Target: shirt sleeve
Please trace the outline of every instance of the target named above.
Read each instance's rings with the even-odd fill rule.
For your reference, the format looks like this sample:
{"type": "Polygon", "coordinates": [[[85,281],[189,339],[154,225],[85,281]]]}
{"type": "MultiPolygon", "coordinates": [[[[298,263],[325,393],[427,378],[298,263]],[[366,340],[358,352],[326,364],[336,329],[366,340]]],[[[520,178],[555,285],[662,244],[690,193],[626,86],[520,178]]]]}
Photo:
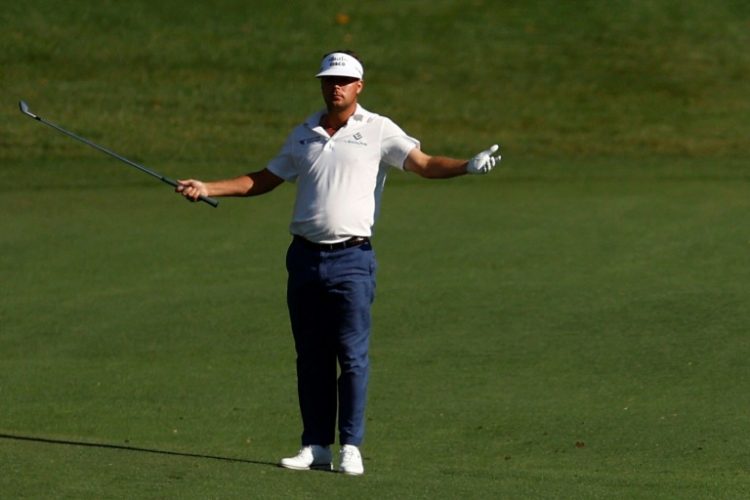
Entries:
{"type": "Polygon", "coordinates": [[[388,118],[384,118],[384,122],[382,131],[381,152],[383,162],[399,169],[403,170],[405,160],[411,150],[420,145],[418,140],[407,135],[401,128],[388,118]]]}
{"type": "Polygon", "coordinates": [[[293,150],[295,144],[294,133],[293,131],[287,138],[278,155],[275,157],[268,163],[266,168],[275,175],[289,182],[294,182],[298,176],[298,172],[295,161],[294,161],[293,150]]]}

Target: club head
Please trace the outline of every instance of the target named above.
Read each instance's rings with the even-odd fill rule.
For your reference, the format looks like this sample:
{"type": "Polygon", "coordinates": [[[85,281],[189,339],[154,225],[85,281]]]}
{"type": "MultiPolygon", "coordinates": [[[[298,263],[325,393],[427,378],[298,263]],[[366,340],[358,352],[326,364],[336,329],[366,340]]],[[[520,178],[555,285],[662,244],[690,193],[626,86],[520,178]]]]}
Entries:
{"type": "Polygon", "coordinates": [[[33,113],[29,110],[28,104],[24,101],[22,100],[20,101],[19,102],[19,107],[21,112],[33,118],[38,119],[38,116],[33,113]]]}

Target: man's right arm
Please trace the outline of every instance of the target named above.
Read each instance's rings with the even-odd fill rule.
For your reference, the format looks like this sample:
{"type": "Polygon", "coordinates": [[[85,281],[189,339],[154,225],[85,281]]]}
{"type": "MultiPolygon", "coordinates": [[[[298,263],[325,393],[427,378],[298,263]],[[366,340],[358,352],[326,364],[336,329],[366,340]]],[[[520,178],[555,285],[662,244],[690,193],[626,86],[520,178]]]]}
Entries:
{"type": "Polygon", "coordinates": [[[179,180],[176,191],[192,201],[197,201],[200,196],[222,197],[233,196],[256,196],[269,192],[285,181],[272,173],[267,168],[252,173],[234,178],[209,182],[203,182],[195,179],[179,180]]]}

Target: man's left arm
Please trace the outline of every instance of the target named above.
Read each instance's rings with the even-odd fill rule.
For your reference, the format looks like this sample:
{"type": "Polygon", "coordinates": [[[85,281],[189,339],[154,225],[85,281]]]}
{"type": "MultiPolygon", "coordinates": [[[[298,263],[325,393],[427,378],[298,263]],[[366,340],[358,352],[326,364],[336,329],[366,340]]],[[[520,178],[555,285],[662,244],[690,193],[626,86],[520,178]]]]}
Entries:
{"type": "Polygon", "coordinates": [[[449,178],[467,174],[485,174],[492,170],[501,159],[500,155],[492,156],[499,148],[498,144],[492,147],[479,153],[469,160],[463,160],[440,156],[434,156],[424,153],[417,147],[411,150],[404,163],[404,169],[415,173],[425,178],[449,178]]]}

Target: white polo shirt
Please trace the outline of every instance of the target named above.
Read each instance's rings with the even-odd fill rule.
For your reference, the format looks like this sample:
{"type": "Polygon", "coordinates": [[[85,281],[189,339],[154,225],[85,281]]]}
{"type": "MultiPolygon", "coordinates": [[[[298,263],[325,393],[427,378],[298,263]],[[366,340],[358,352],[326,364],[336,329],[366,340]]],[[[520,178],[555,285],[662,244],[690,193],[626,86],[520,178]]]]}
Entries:
{"type": "Polygon", "coordinates": [[[379,211],[380,200],[389,166],[403,170],[404,161],[411,150],[419,145],[419,141],[409,136],[390,119],[370,112],[358,105],[356,111],[344,126],[331,137],[320,124],[324,110],[314,114],[291,132],[277,157],[271,160],[267,167],[272,173],[283,179],[297,184],[297,193],[290,229],[291,233],[319,243],[336,243],[354,236],[370,236],[379,211]]]}

